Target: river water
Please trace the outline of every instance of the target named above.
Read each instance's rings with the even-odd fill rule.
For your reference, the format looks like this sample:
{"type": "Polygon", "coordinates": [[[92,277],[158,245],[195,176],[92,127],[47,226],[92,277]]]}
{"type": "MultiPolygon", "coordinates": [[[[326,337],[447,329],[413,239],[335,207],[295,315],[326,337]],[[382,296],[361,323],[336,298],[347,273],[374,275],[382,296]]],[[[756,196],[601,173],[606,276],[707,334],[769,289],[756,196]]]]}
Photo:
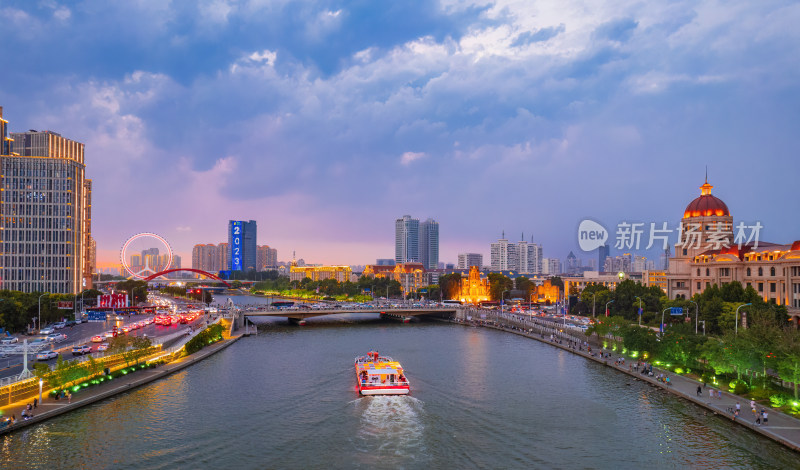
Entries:
{"type": "Polygon", "coordinates": [[[133,469],[216,468],[567,468],[797,468],[798,455],[698,407],[600,365],[542,343],[504,332],[435,322],[406,324],[378,320],[372,313],[314,320],[299,328],[276,320],[263,325],[258,336],[245,338],[204,361],[160,381],[0,439],[0,464],[4,468],[129,468],[133,469]],[[357,397],[352,359],[373,348],[402,362],[413,389],[410,397],[357,397]]]}

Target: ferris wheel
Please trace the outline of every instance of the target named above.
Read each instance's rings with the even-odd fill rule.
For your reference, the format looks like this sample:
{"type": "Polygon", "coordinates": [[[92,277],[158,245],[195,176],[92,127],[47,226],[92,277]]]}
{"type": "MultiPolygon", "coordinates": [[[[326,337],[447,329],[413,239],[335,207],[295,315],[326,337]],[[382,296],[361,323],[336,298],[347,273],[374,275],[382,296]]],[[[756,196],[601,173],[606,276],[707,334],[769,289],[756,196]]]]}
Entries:
{"type": "Polygon", "coordinates": [[[172,264],[173,258],[173,252],[167,240],[157,234],[149,232],[144,232],[135,235],[129,238],[122,247],[120,257],[122,265],[126,272],[136,279],[145,279],[148,275],[157,274],[155,267],[161,271],[168,270],[172,264]],[[149,257],[144,257],[143,261],[143,265],[139,271],[135,272],[127,261],[127,251],[132,242],[144,238],[151,238],[157,240],[165,249],[168,259],[164,267],[159,266],[149,267],[149,257]]]}

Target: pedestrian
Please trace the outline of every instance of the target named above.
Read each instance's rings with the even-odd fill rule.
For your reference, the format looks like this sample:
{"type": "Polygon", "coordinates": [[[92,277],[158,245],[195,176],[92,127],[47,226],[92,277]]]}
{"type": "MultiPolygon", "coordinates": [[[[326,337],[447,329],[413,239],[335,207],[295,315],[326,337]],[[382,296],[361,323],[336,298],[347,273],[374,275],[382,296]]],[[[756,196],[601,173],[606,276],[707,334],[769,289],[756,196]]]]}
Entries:
{"type": "Polygon", "coordinates": [[[737,401],[735,405],[736,414],[738,417],[739,411],[740,413],[741,406],[739,402],[737,401]]]}
{"type": "Polygon", "coordinates": [[[698,385],[697,388],[696,393],[698,397],[702,395],[702,390],[700,385],[698,385]]]}
{"type": "Polygon", "coordinates": [[[717,393],[717,397],[720,401],[722,398],[722,394],[721,390],[718,390],[717,393]]]}
{"type": "Polygon", "coordinates": [[[68,404],[72,403],[71,402],[71,396],[72,396],[71,392],[68,392],[67,395],[68,400],[68,404]]]}
{"type": "Polygon", "coordinates": [[[751,411],[755,414],[757,413],[756,404],[757,403],[753,400],[751,400],[750,403],[751,411]]]}
{"type": "Polygon", "coordinates": [[[38,399],[36,398],[34,398],[33,405],[34,409],[36,409],[38,404],[38,399]]]}
{"type": "Polygon", "coordinates": [[[762,409],[761,416],[763,425],[767,425],[768,421],[768,414],[766,410],[764,409],[762,409]]]}
{"type": "Polygon", "coordinates": [[[715,391],[713,389],[709,388],[709,397],[710,399],[714,399],[715,397],[715,391]]]}

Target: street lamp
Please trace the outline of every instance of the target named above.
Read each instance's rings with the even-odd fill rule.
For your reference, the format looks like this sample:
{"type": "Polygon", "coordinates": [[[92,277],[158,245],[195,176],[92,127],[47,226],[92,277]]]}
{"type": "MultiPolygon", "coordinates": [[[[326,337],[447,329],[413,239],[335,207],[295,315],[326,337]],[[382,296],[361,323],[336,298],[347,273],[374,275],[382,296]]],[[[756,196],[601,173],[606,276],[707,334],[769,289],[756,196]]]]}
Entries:
{"type": "Polygon", "coordinates": [[[505,313],[504,312],[504,296],[506,292],[510,292],[510,290],[506,290],[501,293],[501,314],[505,313]]]}
{"type": "Polygon", "coordinates": [[[594,292],[592,293],[593,299],[593,304],[592,315],[593,319],[596,318],[595,315],[595,300],[596,292],[594,292]]]}
{"type": "Polygon", "coordinates": [[[753,304],[751,303],[747,303],[739,306],[737,308],[735,316],[735,336],[738,335],[738,321],[739,309],[745,306],[750,306],[753,304]]]}
{"type": "Polygon", "coordinates": [[[639,301],[638,321],[638,325],[641,326],[642,309],[641,302],[642,304],[642,300],[641,297],[637,296],[635,296],[639,301]]]}
{"type": "Polygon", "coordinates": [[[42,402],[42,393],[43,383],[43,379],[40,378],[39,381],[39,398],[38,403],[41,404],[42,402]]]}
{"type": "Polygon", "coordinates": [[[698,315],[699,307],[697,302],[689,300],[689,302],[694,304],[696,308],[695,311],[695,334],[698,334],[698,315]]]}
{"type": "Polygon", "coordinates": [[[609,304],[614,302],[614,300],[613,299],[606,303],[606,308],[605,306],[606,312],[606,316],[609,316],[609,304]]]}
{"type": "Polygon", "coordinates": [[[666,307],[662,312],[662,317],[660,327],[662,338],[665,331],[664,322],[664,315],[666,311],[671,309],[671,307],[666,307]]]}
{"type": "Polygon", "coordinates": [[[49,295],[49,293],[44,293],[39,296],[38,303],[38,318],[39,330],[41,330],[41,298],[46,295],[49,295]]]}

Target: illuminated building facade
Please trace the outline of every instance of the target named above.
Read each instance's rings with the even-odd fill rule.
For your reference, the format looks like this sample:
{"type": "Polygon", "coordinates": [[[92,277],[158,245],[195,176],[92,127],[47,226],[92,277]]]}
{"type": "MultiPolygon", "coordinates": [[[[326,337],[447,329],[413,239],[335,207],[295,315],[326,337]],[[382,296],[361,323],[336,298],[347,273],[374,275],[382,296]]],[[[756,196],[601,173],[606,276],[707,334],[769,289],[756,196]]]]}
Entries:
{"type": "Polygon", "coordinates": [[[648,287],[655,286],[659,287],[661,289],[666,293],[668,284],[666,271],[660,271],[648,270],[643,273],[643,284],[648,287]]]}
{"type": "Polygon", "coordinates": [[[52,131],[13,133],[7,138],[7,121],[3,120],[0,107],[0,133],[3,154],[0,158],[1,191],[0,198],[0,288],[27,292],[76,293],[91,286],[92,257],[91,220],[91,182],[85,178],[84,144],[63,137],[52,131]]]}
{"type": "Polygon", "coordinates": [[[354,282],[351,266],[298,266],[294,265],[290,267],[289,277],[291,281],[300,281],[305,278],[309,278],[313,281],[320,281],[328,279],[334,279],[339,282],[354,282]]]}
{"type": "Polygon", "coordinates": [[[396,219],[395,226],[395,264],[411,262],[420,262],[419,243],[419,220],[413,218],[409,215],[404,215],[401,219],[396,219]]]}
{"type": "Polygon", "coordinates": [[[430,273],[426,271],[421,263],[400,263],[393,266],[367,265],[361,275],[371,278],[389,278],[399,282],[404,295],[426,286],[430,283],[430,273]]]}
{"type": "Polygon", "coordinates": [[[471,266],[467,277],[461,279],[461,287],[458,299],[463,303],[468,303],[477,304],[490,300],[490,286],[488,278],[481,278],[480,269],[476,266],[471,266]]]}
{"type": "Polygon", "coordinates": [[[796,320],[800,319],[800,240],[787,244],[777,244],[758,241],[757,246],[754,240],[740,244],[734,238],[732,218],[725,203],[711,195],[711,185],[706,181],[701,188],[701,195],[690,203],[684,212],[682,233],[674,257],[670,258],[667,274],[667,293],[670,298],[690,298],[708,287],[736,281],[745,287],[752,286],[765,301],[786,306],[790,316],[796,320]]]}
{"type": "Polygon", "coordinates": [[[536,286],[534,291],[532,292],[532,296],[535,297],[536,301],[540,303],[550,304],[559,301],[561,297],[561,292],[558,286],[552,284],[550,280],[546,280],[540,285],[536,286]]]}

